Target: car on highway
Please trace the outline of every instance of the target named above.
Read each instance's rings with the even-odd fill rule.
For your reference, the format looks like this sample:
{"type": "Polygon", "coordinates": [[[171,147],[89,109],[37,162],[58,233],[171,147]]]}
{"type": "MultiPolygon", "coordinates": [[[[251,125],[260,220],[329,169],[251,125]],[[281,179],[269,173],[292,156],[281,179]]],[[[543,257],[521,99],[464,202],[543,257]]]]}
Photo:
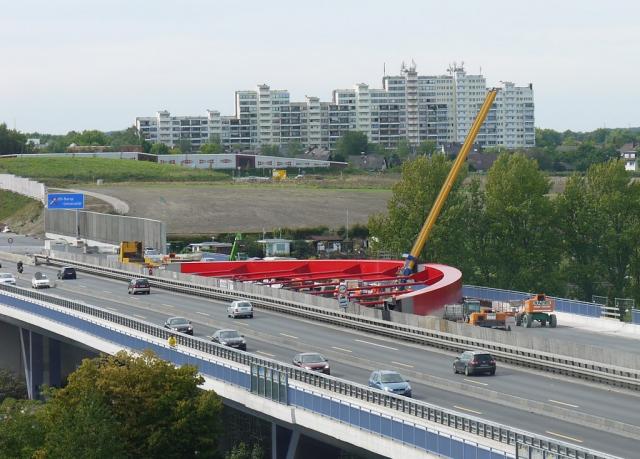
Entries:
{"type": "Polygon", "coordinates": [[[9,285],[16,285],[16,280],[14,276],[10,273],[0,273],[0,284],[9,285]]]}
{"type": "Polygon", "coordinates": [[[44,273],[37,271],[39,272],[35,272],[31,282],[32,286],[32,288],[36,289],[45,288],[50,288],[51,284],[49,278],[44,273]]]}
{"type": "Polygon", "coordinates": [[[249,301],[245,300],[240,300],[236,301],[233,301],[227,309],[227,313],[228,317],[234,318],[241,317],[246,317],[253,318],[253,306],[249,301]]]}
{"type": "Polygon", "coordinates": [[[194,334],[193,329],[192,322],[187,319],[183,317],[171,317],[166,320],[163,327],[171,330],[192,335],[194,334]]]}
{"type": "Polygon", "coordinates": [[[128,285],[128,294],[135,294],[137,293],[150,294],[150,285],[148,280],[143,278],[134,278],[136,279],[131,279],[128,285]]]}
{"type": "Polygon", "coordinates": [[[309,370],[321,372],[325,374],[330,374],[330,368],[328,360],[321,354],[313,352],[306,353],[300,353],[295,355],[292,362],[294,366],[295,366],[309,370]]]}
{"type": "Polygon", "coordinates": [[[74,267],[70,267],[64,266],[59,269],[59,270],[57,274],[57,278],[60,279],[76,279],[77,277],[76,271],[74,267]]]}
{"type": "Polygon", "coordinates": [[[370,375],[368,383],[369,387],[371,387],[386,391],[391,393],[408,397],[412,397],[412,389],[409,381],[396,371],[390,370],[375,370],[370,375]]]}
{"type": "Polygon", "coordinates": [[[487,373],[491,375],[494,375],[496,371],[496,362],[493,356],[485,351],[465,351],[454,360],[453,364],[454,374],[463,373],[467,376],[480,373],[487,373]]]}
{"type": "Polygon", "coordinates": [[[237,330],[229,329],[222,329],[215,332],[210,338],[213,342],[241,350],[246,351],[246,341],[243,335],[240,334],[237,330]]]}

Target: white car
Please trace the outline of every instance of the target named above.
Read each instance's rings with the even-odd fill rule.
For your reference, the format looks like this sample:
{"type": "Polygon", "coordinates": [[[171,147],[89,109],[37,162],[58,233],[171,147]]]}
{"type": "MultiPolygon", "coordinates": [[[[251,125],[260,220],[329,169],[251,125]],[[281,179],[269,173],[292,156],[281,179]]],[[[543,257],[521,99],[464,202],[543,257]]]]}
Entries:
{"type": "Polygon", "coordinates": [[[227,309],[228,317],[236,318],[239,317],[246,317],[253,318],[253,306],[249,301],[245,300],[240,300],[238,301],[233,301],[227,309]]]}
{"type": "Polygon", "coordinates": [[[32,280],[32,288],[36,289],[43,288],[50,288],[51,284],[49,278],[44,273],[40,272],[36,272],[33,277],[32,280]]]}
{"type": "Polygon", "coordinates": [[[0,284],[9,285],[16,285],[16,280],[12,274],[10,273],[0,273],[0,284]]]}

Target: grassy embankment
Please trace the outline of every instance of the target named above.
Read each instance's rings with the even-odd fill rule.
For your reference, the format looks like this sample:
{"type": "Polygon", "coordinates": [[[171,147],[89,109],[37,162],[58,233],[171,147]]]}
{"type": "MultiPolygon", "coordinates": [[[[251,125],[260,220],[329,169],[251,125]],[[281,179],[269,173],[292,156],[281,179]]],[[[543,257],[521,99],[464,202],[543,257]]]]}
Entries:
{"type": "Polygon", "coordinates": [[[228,180],[229,176],[223,173],[205,169],[193,169],[180,166],[159,164],[143,161],[95,158],[14,158],[0,160],[0,173],[9,173],[43,182],[49,186],[67,186],[71,184],[94,182],[98,179],[103,179],[105,183],[124,182],[207,182],[228,180]]]}
{"type": "Polygon", "coordinates": [[[0,190],[0,222],[7,223],[11,227],[27,225],[36,221],[41,214],[42,204],[36,200],[8,191],[0,190]]]}

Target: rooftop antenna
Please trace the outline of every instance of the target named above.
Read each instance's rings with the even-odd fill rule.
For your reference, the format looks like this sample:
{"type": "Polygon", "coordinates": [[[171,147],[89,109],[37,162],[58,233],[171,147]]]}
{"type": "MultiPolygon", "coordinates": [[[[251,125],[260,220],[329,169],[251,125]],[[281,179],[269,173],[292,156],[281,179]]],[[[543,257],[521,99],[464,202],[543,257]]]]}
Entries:
{"type": "Polygon", "coordinates": [[[386,63],[383,63],[383,77],[386,76],[386,63]]]}

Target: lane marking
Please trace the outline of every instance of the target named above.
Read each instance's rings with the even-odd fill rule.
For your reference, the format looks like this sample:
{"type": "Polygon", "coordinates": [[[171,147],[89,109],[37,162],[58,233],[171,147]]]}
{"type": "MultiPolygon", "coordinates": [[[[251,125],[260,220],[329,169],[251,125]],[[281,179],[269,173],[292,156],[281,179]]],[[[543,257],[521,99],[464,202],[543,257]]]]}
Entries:
{"type": "Polygon", "coordinates": [[[141,315],[135,314],[133,314],[134,316],[139,318],[146,319],[146,317],[141,315]]]}
{"type": "Polygon", "coordinates": [[[255,351],[255,353],[265,355],[269,357],[277,357],[273,354],[267,353],[268,352],[259,351],[255,351]]]}
{"type": "Polygon", "coordinates": [[[174,308],[174,306],[169,304],[163,303],[162,304],[162,305],[170,308],[174,308]]]}
{"type": "Polygon", "coordinates": [[[552,435],[562,438],[570,440],[570,441],[574,441],[579,443],[583,443],[583,441],[579,439],[564,435],[560,434],[550,431],[546,431],[546,433],[552,435]]]}
{"type": "Polygon", "coordinates": [[[81,288],[85,288],[85,289],[89,287],[79,284],[77,285],[81,288]]]}
{"type": "Polygon", "coordinates": [[[105,290],[103,290],[103,292],[109,294],[113,294],[113,292],[105,290]]]}
{"type": "Polygon", "coordinates": [[[488,386],[488,383],[484,383],[469,379],[465,378],[463,378],[463,380],[469,382],[485,386],[488,386]]]}
{"type": "Polygon", "coordinates": [[[119,312],[117,309],[109,307],[106,307],[106,309],[108,309],[112,311],[119,312]]]}
{"type": "Polygon", "coordinates": [[[414,366],[412,365],[407,364],[399,362],[393,361],[390,362],[393,364],[394,364],[402,366],[409,368],[414,368],[414,366]]]}
{"type": "Polygon", "coordinates": [[[197,314],[201,314],[201,315],[209,317],[210,316],[209,314],[198,311],[196,311],[197,314]]]}
{"type": "Polygon", "coordinates": [[[371,345],[379,347],[397,351],[399,349],[392,347],[388,346],[370,342],[368,341],[356,339],[354,341],[371,345]]]}
{"type": "Polygon", "coordinates": [[[473,413],[478,415],[482,415],[484,413],[475,410],[463,407],[456,405],[454,405],[454,408],[465,411],[473,413]]]}
{"type": "Polygon", "coordinates": [[[245,323],[239,322],[238,321],[237,325],[247,327],[249,327],[249,325],[245,323]]]}
{"type": "Polygon", "coordinates": [[[279,333],[280,335],[294,339],[300,339],[296,336],[290,335],[283,333],[279,333]]]}
{"type": "Polygon", "coordinates": [[[558,404],[575,408],[577,408],[580,406],[578,405],[570,404],[568,403],[555,400],[551,399],[548,399],[548,401],[558,404]]]}
{"type": "Polygon", "coordinates": [[[352,351],[350,350],[338,347],[332,346],[332,348],[337,350],[349,353],[352,353],[352,351]]]}

